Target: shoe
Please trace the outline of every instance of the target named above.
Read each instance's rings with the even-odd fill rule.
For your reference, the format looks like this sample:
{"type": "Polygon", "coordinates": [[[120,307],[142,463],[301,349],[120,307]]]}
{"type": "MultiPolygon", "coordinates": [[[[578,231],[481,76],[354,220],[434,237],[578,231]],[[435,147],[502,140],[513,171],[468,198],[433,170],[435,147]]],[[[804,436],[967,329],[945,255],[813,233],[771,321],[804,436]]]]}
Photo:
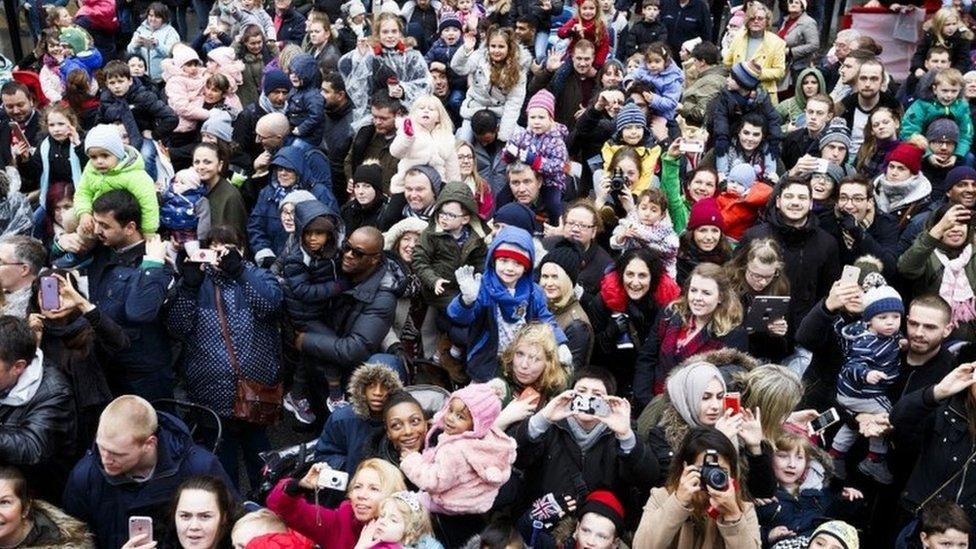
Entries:
{"type": "Polygon", "coordinates": [[[343,398],[335,399],[328,397],[326,404],[328,409],[330,413],[332,413],[339,409],[349,405],[349,402],[343,398]]]}
{"type": "Polygon", "coordinates": [[[437,350],[434,361],[443,369],[447,371],[453,383],[463,386],[470,382],[470,378],[467,374],[463,360],[459,360],[453,357],[450,351],[451,343],[446,335],[442,335],[438,342],[437,350]]]}
{"type": "Polygon", "coordinates": [[[290,391],[284,395],[283,402],[283,407],[294,415],[297,421],[304,424],[311,424],[315,422],[316,418],[315,414],[311,411],[311,406],[308,400],[304,398],[295,399],[290,391]]]}
{"type": "Polygon", "coordinates": [[[847,478],[846,460],[843,458],[833,457],[833,463],[834,477],[844,482],[847,478]]]}
{"type": "Polygon", "coordinates": [[[889,485],[893,483],[893,476],[888,467],[886,461],[874,461],[865,459],[859,463],[858,468],[860,472],[872,478],[880,484],[889,485]]]}

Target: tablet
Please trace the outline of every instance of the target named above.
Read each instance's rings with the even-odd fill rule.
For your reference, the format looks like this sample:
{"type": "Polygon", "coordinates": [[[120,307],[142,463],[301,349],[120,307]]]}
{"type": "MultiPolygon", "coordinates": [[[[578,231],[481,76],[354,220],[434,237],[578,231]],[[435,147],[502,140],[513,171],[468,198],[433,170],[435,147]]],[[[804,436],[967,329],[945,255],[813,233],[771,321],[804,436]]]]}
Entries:
{"type": "Polygon", "coordinates": [[[790,299],[789,296],[757,296],[750,307],[743,324],[748,333],[761,332],[767,332],[767,325],[771,322],[778,319],[787,317],[790,299]]]}

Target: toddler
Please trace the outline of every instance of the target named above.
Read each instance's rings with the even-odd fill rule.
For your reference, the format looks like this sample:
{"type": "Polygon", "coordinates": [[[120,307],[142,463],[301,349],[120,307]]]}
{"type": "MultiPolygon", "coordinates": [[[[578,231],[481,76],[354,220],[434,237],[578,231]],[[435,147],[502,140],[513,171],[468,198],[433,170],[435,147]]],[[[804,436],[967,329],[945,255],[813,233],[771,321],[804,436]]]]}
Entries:
{"type": "Polygon", "coordinates": [[[475,514],[487,512],[492,506],[500,488],[509,478],[516,455],[516,441],[493,426],[501,411],[501,403],[493,388],[487,383],[475,383],[454,392],[444,407],[434,416],[423,454],[409,451],[401,460],[400,466],[406,477],[422,491],[421,496],[431,511],[448,514],[475,514]]]}
{"type": "Polygon", "coordinates": [[[766,205],[773,190],[771,186],[765,182],[758,179],[753,165],[746,163],[736,164],[730,171],[725,181],[725,190],[715,199],[720,210],[726,229],[725,234],[737,241],[741,239],[746,230],[753,226],[759,218],[760,213],[766,205]]]}
{"type": "MultiPolygon", "coordinates": [[[[869,287],[863,296],[864,308],[861,320],[845,324],[843,317],[839,317],[833,322],[845,356],[837,384],[837,403],[853,415],[861,412],[872,413],[888,413],[891,409],[891,403],[886,394],[887,389],[894,383],[899,374],[900,359],[899,354],[900,325],[904,309],[900,294],[886,283],[879,273],[869,273],[861,286],[869,287]]],[[[882,436],[870,437],[868,457],[859,464],[859,470],[882,484],[891,484],[894,480],[885,461],[888,446],[882,436]]],[[[842,479],[846,478],[844,457],[859,435],[856,430],[844,424],[834,438],[830,452],[835,461],[838,477],[842,479]]]]}
{"type": "Polygon", "coordinates": [[[94,221],[92,215],[92,204],[100,196],[111,190],[121,189],[129,192],[138,201],[141,211],[141,231],[147,239],[158,231],[159,223],[159,207],[154,182],[146,172],[141,155],[132,146],[124,145],[118,127],[114,125],[102,124],[93,127],[84,140],[85,152],[89,160],[82,173],[74,199],[75,214],[79,217],[79,231],[86,235],[94,234],[94,221]]]}
{"type": "MultiPolygon", "coordinates": [[[[625,199],[625,209],[629,208],[627,214],[614,229],[610,242],[611,248],[622,251],[643,247],[650,247],[660,252],[665,267],[672,278],[676,277],[676,257],[679,244],[679,239],[667,214],[668,204],[665,194],[659,189],[647,189],[638,196],[636,207],[625,199]]],[[[632,196],[627,192],[624,196],[632,196]]]]}
{"type": "MultiPolygon", "coordinates": [[[[568,133],[566,126],[554,120],[554,110],[555,98],[549,90],[543,89],[532,96],[526,107],[527,121],[527,130],[518,129],[503,151],[502,159],[507,165],[517,160],[529,165],[543,180],[540,196],[546,214],[550,220],[558,220],[562,213],[562,193],[566,183],[566,168],[568,161],[568,152],[566,144],[568,133]]],[[[498,198],[498,207],[515,200],[510,189],[507,185],[500,190],[498,198]]]]}
{"type": "Polygon", "coordinates": [[[440,547],[439,543],[434,540],[430,516],[417,493],[405,491],[395,493],[379,504],[379,516],[364,528],[355,549],[399,549],[403,547],[440,547]]]}
{"type": "Polygon", "coordinates": [[[224,101],[235,112],[243,111],[243,106],[236,93],[237,89],[243,82],[244,63],[237,59],[235,50],[230,47],[219,47],[211,50],[207,53],[207,63],[206,68],[207,72],[213,75],[221,74],[227,78],[229,86],[224,96],[224,101]]]}
{"type": "Polygon", "coordinates": [[[973,126],[971,113],[968,101],[961,93],[964,85],[963,77],[959,70],[950,67],[937,73],[930,88],[930,94],[924,95],[920,93],[918,98],[907,109],[902,120],[900,136],[903,141],[916,134],[924,134],[929,123],[939,118],[950,118],[955,121],[959,129],[959,135],[954,154],[960,158],[965,158],[970,151],[973,137],[973,126]]]}
{"type": "Polygon", "coordinates": [[[396,174],[390,179],[390,194],[402,193],[404,177],[411,168],[421,165],[428,165],[434,168],[444,181],[460,181],[460,173],[454,145],[454,132],[451,120],[441,101],[432,95],[426,95],[415,100],[411,108],[409,116],[397,121],[397,133],[389,147],[390,154],[399,160],[396,174]]]}
{"type": "Polygon", "coordinates": [[[648,111],[650,115],[651,130],[655,138],[659,141],[665,140],[668,135],[667,124],[675,120],[678,105],[680,101],[684,83],[684,74],[679,66],[674,62],[668,48],[664,42],[654,42],[645,49],[644,66],[638,69],[633,75],[634,81],[645,83],[651,87],[653,91],[648,100],[648,111]]]}
{"type": "Polygon", "coordinates": [[[205,188],[202,186],[199,176],[193,168],[187,168],[179,171],[175,174],[171,183],[162,194],[162,204],[160,208],[160,226],[168,230],[172,238],[179,243],[194,240],[208,240],[210,225],[210,210],[205,188]]]}
{"type": "Polygon", "coordinates": [[[639,159],[639,180],[633,188],[635,192],[650,188],[657,163],[661,155],[661,147],[652,144],[653,138],[647,130],[647,120],[644,111],[632,102],[627,102],[618,112],[614,118],[614,122],[616,130],[611,139],[604,144],[601,150],[601,154],[603,161],[603,169],[605,173],[612,173],[611,164],[616,153],[624,148],[632,150],[639,159]]]}
{"type": "Polygon", "coordinates": [[[315,147],[320,145],[324,134],[325,108],[323,97],[320,90],[321,82],[321,73],[314,57],[306,53],[302,53],[295,56],[290,65],[289,77],[293,87],[293,91],[288,98],[286,109],[286,114],[292,129],[292,135],[315,147]]]}
{"type": "Polygon", "coordinates": [[[235,23],[232,29],[232,36],[239,36],[241,31],[251,24],[256,25],[260,27],[268,41],[277,41],[277,29],[272,18],[264,8],[260,0],[231,0],[237,2],[238,8],[237,12],[233,15],[235,23]]]}

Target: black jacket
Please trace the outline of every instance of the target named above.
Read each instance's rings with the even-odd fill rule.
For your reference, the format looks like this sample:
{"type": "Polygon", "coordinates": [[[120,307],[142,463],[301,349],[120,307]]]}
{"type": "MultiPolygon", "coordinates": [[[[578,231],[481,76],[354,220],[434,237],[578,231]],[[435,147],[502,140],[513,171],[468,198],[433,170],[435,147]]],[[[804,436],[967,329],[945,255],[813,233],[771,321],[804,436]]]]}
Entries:
{"type": "Polygon", "coordinates": [[[623,32],[620,38],[620,43],[616,51],[616,56],[621,62],[625,63],[630,56],[638,53],[642,53],[647,46],[652,43],[657,41],[668,42],[668,32],[665,24],[661,21],[647,22],[640,19],[623,32]]]}
{"type": "MultiPolygon", "coordinates": [[[[232,136],[234,140],[239,146],[241,151],[246,154],[252,161],[264,151],[263,146],[256,141],[256,125],[259,119],[269,113],[261,107],[260,102],[255,102],[246,106],[233,122],[233,132],[232,136]]],[[[248,167],[248,174],[253,170],[253,165],[248,167]]],[[[248,208],[253,207],[253,200],[248,208]]]]}
{"type": "MultiPolygon", "coordinates": [[[[712,16],[709,9],[709,5],[703,0],[692,0],[683,8],[680,4],[680,0],[662,0],[660,8],[660,18],[667,28],[668,44],[672,52],[679,52],[683,42],[696,37],[701,37],[707,41],[712,37],[712,16]]],[[[621,0],[618,0],[617,5],[618,9],[626,9],[621,7],[621,0]]],[[[622,0],[625,5],[630,4],[629,0],[622,0]]]]}
{"type": "MultiPolygon", "coordinates": [[[[321,147],[326,153],[330,162],[332,182],[334,187],[333,191],[336,196],[346,196],[345,189],[347,180],[352,174],[347,177],[344,171],[344,162],[352,143],[353,135],[352,125],[353,105],[352,101],[347,101],[346,106],[335,108],[327,104],[325,108],[324,131],[321,147]]],[[[352,230],[348,229],[346,234],[351,234],[352,230]]],[[[359,165],[354,163],[354,167],[359,165]]]]}
{"type": "Polygon", "coordinates": [[[808,154],[819,156],[819,135],[815,137],[809,135],[809,131],[804,127],[791,131],[784,136],[781,147],[781,159],[786,167],[792,168],[803,155],[808,154]]]}
{"type": "Polygon", "coordinates": [[[795,337],[796,344],[812,352],[812,358],[809,367],[804,371],[803,378],[805,393],[798,409],[813,408],[823,410],[832,406],[835,400],[837,377],[844,362],[844,355],[836,337],[823,337],[827,334],[833,334],[833,321],[836,316],[825,308],[824,300],[820,300],[802,319],[796,328],[795,337]]]}
{"type": "Polygon", "coordinates": [[[126,126],[132,146],[138,150],[142,143],[142,131],[151,129],[153,139],[157,141],[167,141],[168,137],[177,127],[179,120],[174,110],[153,91],[143,86],[139,80],[133,79],[132,84],[125,97],[116,97],[107,89],[102,91],[99,98],[99,107],[98,118],[99,122],[112,119],[110,115],[114,112],[127,112],[131,114],[131,123],[129,117],[123,116],[122,121],[126,126]],[[133,123],[138,131],[133,132],[128,124],[133,123]]]}
{"type": "Polygon", "coordinates": [[[306,22],[305,17],[294,8],[290,8],[281,15],[281,25],[277,32],[277,37],[278,41],[288,42],[300,46],[305,36],[306,28],[306,22]]]}
{"type": "Polygon", "coordinates": [[[897,218],[876,210],[873,222],[866,230],[857,225],[852,217],[846,214],[842,218],[838,218],[831,209],[830,213],[819,218],[821,228],[835,239],[839,253],[839,264],[844,265],[852,264],[855,260],[867,253],[880,259],[884,266],[883,274],[890,284],[897,279],[897,263],[898,257],[897,250],[900,233],[897,218]],[[854,236],[854,244],[849,250],[844,242],[842,227],[854,236]]]}
{"type": "MultiPolygon", "coordinates": [[[[842,111],[836,115],[845,120],[848,127],[853,127],[855,112],[858,108],[858,95],[856,92],[850,94],[841,100],[842,111]]],[[[873,112],[878,107],[886,107],[897,113],[900,117],[902,113],[901,105],[893,93],[883,89],[880,93],[880,99],[878,105],[869,112],[873,112]]]]}

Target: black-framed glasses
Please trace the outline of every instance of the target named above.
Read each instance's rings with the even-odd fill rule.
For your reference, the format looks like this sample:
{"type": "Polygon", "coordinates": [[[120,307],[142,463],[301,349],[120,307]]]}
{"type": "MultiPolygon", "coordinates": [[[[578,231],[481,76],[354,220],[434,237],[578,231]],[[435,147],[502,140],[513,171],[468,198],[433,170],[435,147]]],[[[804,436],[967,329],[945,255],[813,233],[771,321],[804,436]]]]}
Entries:
{"type": "Polygon", "coordinates": [[[465,214],[456,214],[451,212],[441,211],[437,215],[446,219],[451,220],[455,220],[464,217],[465,214]]]}
{"type": "Polygon", "coordinates": [[[354,258],[359,259],[366,257],[374,256],[379,254],[381,252],[376,252],[372,253],[361,250],[357,248],[352,247],[348,242],[342,244],[341,250],[343,254],[350,253],[354,258]]]}

